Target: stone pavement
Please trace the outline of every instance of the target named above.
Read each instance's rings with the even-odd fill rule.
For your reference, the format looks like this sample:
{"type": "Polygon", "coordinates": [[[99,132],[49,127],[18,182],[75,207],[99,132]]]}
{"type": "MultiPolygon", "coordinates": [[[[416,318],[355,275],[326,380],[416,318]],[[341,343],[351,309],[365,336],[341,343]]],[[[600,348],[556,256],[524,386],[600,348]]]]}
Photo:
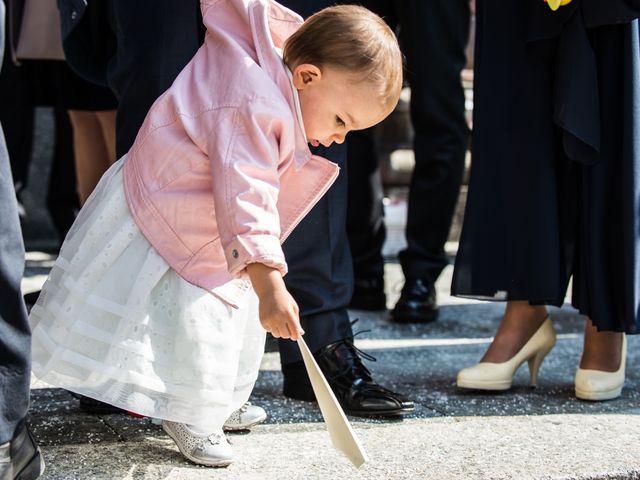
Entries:
{"type": "MultiPolygon", "coordinates": [[[[237,461],[226,469],[206,469],[186,462],[160,427],[147,420],[124,415],[88,415],[79,410],[76,398],[68,392],[34,381],[30,422],[43,451],[47,467],[44,479],[290,479],[640,479],[640,352],[640,337],[630,337],[626,386],[620,399],[598,403],[577,401],[572,394],[573,377],[581,349],[583,321],[569,306],[550,310],[558,333],[558,342],[541,367],[539,388],[527,387],[528,373],[526,365],[517,372],[512,391],[497,394],[460,391],[455,385],[456,370],[476,362],[486,348],[501,316],[502,305],[457,299],[448,295],[451,270],[448,266],[438,283],[441,305],[440,320],[430,325],[392,325],[382,313],[351,311],[355,330],[368,330],[358,336],[356,345],[378,358],[368,364],[378,382],[408,395],[417,402],[416,412],[401,420],[349,418],[371,459],[358,471],[332,447],[320,413],[315,404],[287,399],[281,395],[282,378],[274,342],[269,342],[252,401],[268,410],[269,419],[249,433],[230,434],[237,461]]],[[[51,264],[51,257],[30,251],[24,289],[36,289],[51,264]]],[[[397,297],[402,280],[399,264],[390,262],[386,274],[390,306],[397,297]]]]}

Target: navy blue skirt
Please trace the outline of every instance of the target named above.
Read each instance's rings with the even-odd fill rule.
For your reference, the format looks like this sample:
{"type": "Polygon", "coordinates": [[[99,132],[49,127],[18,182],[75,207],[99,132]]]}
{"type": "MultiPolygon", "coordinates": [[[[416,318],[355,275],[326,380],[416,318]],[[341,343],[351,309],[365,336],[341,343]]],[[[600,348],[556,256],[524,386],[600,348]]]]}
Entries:
{"type": "Polygon", "coordinates": [[[478,1],[475,71],[472,164],[468,198],[452,286],[453,295],[496,300],[526,300],[533,304],[562,305],[570,279],[573,275],[572,304],[601,330],[639,333],[639,318],[640,258],[640,39],[637,18],[640,14],[622,0],[608,0],[605,16],[596,1],[576,0],[554,13],[540,0],[498,2],[478,1]]]}

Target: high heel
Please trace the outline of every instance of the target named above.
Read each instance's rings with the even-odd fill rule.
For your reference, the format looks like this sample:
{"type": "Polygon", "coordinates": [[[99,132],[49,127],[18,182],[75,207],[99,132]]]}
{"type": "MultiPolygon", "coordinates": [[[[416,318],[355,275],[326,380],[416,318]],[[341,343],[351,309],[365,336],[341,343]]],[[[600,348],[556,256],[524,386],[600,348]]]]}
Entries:
{"type": "Polygon", "coordinates": [[[556,343],[556,334],[549,316],[547,316],[542,324],[534,334],[520,350],[508,361],[501,363],[482,362],[472,367],[463,369],[457,374],[457,387],[484,390],[507,390],[511,387],[514,374],[523,362],[528,361],[530,373],[530,386],[537,386],[539,368],[544,358],[556,343]]]}
{"type": "Polygon", "coordinates": [[[625,373],[627,344],[626,337],[623,333],[622,350],[620,364],[618,370],[614,372],[607,372],[598,370],[577,368],[575,379],[575,394],[578,399],[596,401],[613,399],[620,396],[625,380],[625,373]]]}

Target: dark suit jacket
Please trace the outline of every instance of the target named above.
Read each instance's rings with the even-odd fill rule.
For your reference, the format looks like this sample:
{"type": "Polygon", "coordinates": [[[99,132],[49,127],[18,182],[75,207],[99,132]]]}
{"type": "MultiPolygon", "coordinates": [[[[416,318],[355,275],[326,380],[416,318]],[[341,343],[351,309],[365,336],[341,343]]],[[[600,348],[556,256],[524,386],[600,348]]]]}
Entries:
{"type": "Polygon", "coordinates": [[[109,61],[115,53],[116,42],[109,21],[106,2],[102,0],[58,0],[58,7],[60,11],[61,29],[63,44],[66,60],[73,70],[85,79],[97,84],[107,86],[107,67],[109,61]]]}

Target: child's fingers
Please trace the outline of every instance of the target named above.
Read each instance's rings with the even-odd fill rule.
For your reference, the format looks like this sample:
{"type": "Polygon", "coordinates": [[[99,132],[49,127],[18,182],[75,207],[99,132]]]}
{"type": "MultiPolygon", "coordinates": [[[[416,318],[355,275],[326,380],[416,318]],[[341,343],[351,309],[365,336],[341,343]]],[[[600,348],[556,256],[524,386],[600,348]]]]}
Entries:
{"type": "Polygon", "coordinates": [[[267,329],[267,330],[273,337],[277,339],[281,337],[280,336],[278,330],[273,328],[269,328],[271,329],[267,329]]]}
{"type": "Polygon", "coordinates": [[[297,340],[305,333],[301,326],[297,315],[289,315],[287,314],[282,317],[273,319],[265,319],[261,320],[264,328],[275,338],[279,338],[297,340]]]}
{"type": "Polygon", "coordinates": [[[273,327],[272,335],[277,338],[281,338],[286,339],[291,338],[291,334],[286,324],[284,325],[277,325],[273,327]]]}
{"type": "Polygon", "coordinates": [[[282,338],[282,335],[281,330],[276,323],[265,323],[263,325],[265,329],[268,332],[275,338],[282,338]]]}
{"type": "Polygon", "coordinates": [[[299,331],[295,328],[295,324],[287,324],[287,328],[289,333],[289,338],[295,341],[299,339],[300,335],[299,331]]]}
{"type": "Polygon", "coordinates": [[[300,324],[299,318],[295,317],[291,321],[287,323],[287,327],[290,334],[290,338],[293,340],[298,340],[305,333],[300,324]]]}

